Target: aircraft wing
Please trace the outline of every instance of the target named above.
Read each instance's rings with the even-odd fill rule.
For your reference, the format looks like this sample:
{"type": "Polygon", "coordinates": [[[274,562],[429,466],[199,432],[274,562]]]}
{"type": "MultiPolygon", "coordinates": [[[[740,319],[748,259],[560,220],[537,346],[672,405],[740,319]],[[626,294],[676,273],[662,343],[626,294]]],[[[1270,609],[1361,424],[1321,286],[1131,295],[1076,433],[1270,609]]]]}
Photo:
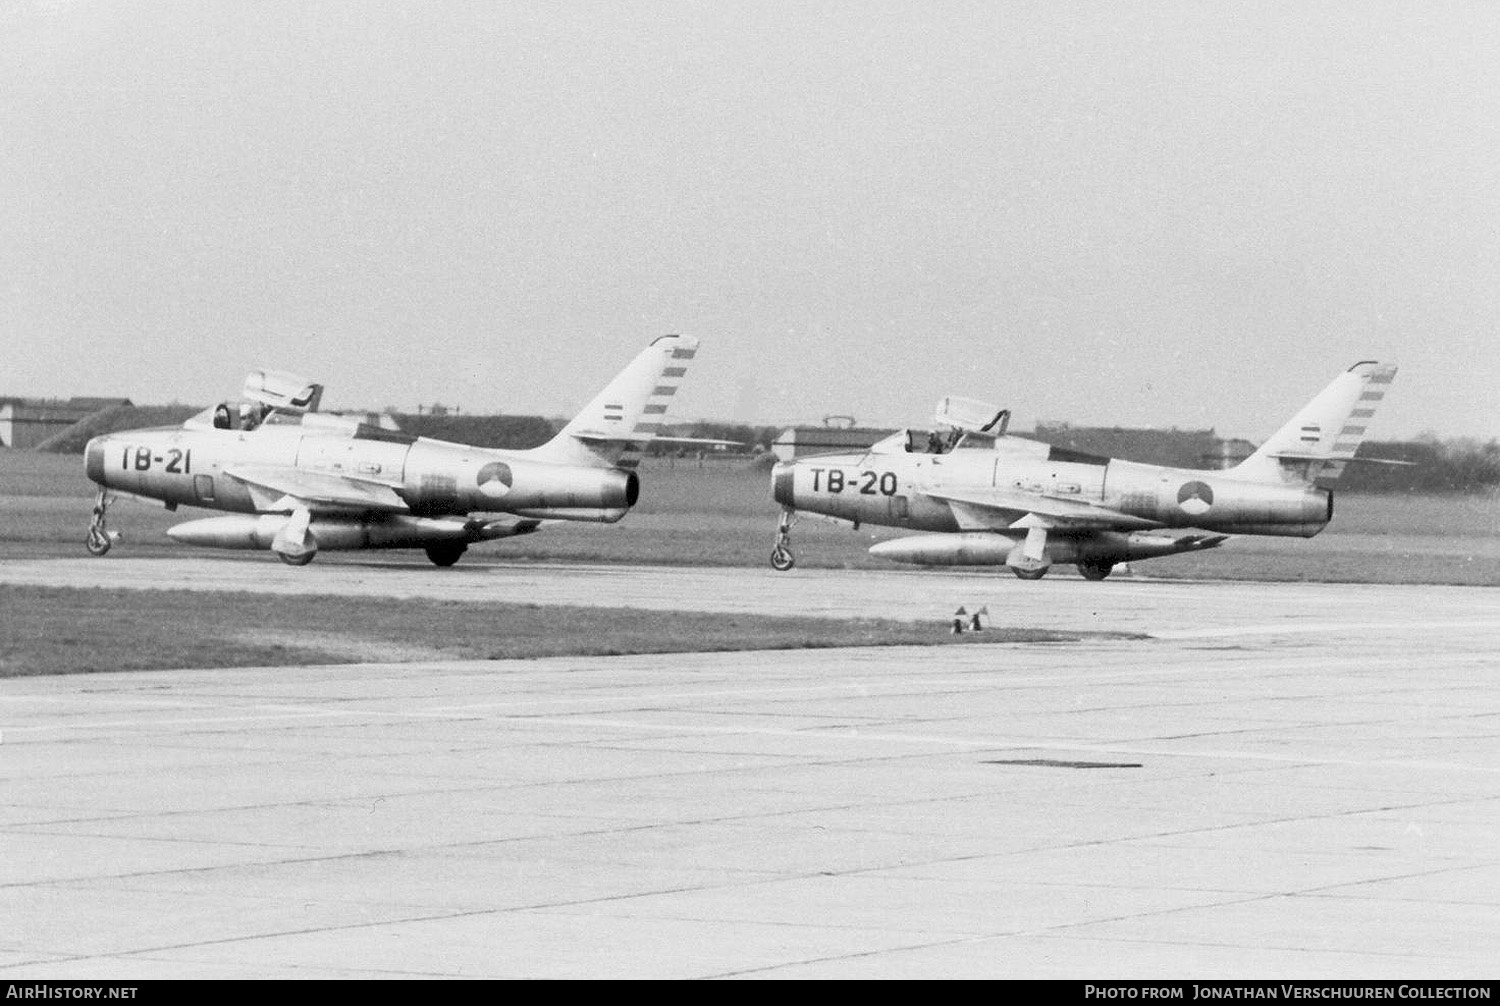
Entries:
{"type": "Polygon", "coordinates": [[[246,485],[258,509],[265,510],[279,509],[278,503],[288,496],[313,510],[350,510],[388,512],[406,512],[410,509],[389,483],[335,474],[316,472],[282,466],[248,465],[226,468],[224,474],[246,485]]]}
{"type": "Polygon", "coordinates": [[[1087,500],[1020,491],[993,489],[950,490],[945,488],[930,488],[921,490],[925,495],[949,503],[962,530],[995,530],[1017,526],[1042,526],[1063,529],[1097,529],[1130,530],[1161,527],[1160,523],[1131,515],[1087,500]]]}

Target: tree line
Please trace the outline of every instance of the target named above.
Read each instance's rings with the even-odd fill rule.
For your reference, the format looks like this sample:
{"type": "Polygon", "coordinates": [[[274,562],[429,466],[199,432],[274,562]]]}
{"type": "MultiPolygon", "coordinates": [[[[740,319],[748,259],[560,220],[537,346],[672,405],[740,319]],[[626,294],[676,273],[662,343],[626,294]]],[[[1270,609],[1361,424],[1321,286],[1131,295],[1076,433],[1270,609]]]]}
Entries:
{"type": "Polygon", "coordinates": [[[1424,433],[1412,441],[1392,442],[1365,442],[1357,453],[1358,457],[1406,462],[1402,465],[1352,464],[1347,467],[1338,487],[1347,491],[1380,493],[1385,492],[1484,492],[1500,487],[1500,440],[1482,441],[1476,438],[1440,438],[1434,434],[1424,433]]]}

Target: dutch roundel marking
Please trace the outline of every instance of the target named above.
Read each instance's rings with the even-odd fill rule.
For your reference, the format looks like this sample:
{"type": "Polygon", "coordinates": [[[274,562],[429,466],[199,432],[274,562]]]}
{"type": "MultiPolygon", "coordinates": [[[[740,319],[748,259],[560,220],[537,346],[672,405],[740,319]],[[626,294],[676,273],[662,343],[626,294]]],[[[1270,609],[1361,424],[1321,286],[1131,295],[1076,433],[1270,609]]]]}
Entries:
{"type": "Polygon", "coordinates": [[[1185,513],[1196,517],[1206,512],[1211,508],[1213,501],[1213,492],[1210,486],[1202,482],[1192,481],[1181,486],[1176,497],[1180,507],[1185,513]]]}
{"type": "Polygon", "coordinates": [[[497,497],[503,496],[509,491],[513,481],[513,476],[509,465],[502,462],[492,462],[482,466],[477,474],[477,482],[480,489],[486,496],[497,497]]]}

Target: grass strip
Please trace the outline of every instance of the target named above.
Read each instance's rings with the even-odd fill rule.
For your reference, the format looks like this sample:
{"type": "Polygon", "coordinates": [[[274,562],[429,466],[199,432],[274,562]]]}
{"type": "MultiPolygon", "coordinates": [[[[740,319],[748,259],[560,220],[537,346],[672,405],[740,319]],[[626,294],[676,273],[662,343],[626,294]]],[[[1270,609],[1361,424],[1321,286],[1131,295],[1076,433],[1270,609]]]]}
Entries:
{"type": "Polygon", "coordinates": [[[1096,634],[1009,628],[952,636],[946,623],[919,624],[891,620],[769,616],[377,598],[287,597],[262,593],[49,588],[0,585],[0,677],[163,669],[425,661],[894,645],[1065,642],[1096,634]]]}

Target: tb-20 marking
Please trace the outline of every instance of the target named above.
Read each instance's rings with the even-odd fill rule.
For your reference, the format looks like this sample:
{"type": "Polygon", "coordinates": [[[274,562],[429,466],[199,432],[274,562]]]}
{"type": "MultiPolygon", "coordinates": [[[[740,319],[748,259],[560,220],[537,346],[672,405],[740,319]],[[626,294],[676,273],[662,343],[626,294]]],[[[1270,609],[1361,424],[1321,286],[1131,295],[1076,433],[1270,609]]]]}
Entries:
{"type": "Polygon", "coordinates": [[[153,456],[149,447],[142,446],[132,447],[126,444],[122,451],[122,470],[148,471],[154,463],[160,464],[165,461],[165,472],[176,474],[189,474],[191,470],[191,449],[185,451],[174,448],[165,451],[163,455],[153,456]]]}
{"type": "Polygon", "coordinates": [[[894,472],[878,472],[871,470],[864,470],[847,475],[841,468],[811,468],[814,492],[825,491],[835,494],[842,493],[846,487],[857,489],[859,494],[894,496],[898,490],[898,479],[894,472]]]}

